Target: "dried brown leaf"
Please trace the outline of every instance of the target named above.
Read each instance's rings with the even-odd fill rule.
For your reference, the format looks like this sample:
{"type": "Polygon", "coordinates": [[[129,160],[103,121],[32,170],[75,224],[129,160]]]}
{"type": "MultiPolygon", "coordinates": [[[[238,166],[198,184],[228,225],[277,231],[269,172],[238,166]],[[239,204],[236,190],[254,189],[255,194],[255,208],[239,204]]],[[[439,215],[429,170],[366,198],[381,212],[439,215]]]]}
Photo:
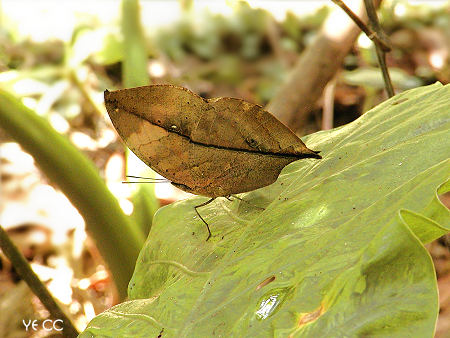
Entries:
{"type": "Polygon", "coordinates": [[[253,190],[274,183],[283,167],[292,162],[304,158],[322,158],[316,152],[309,149],[293,132],[260,106],[236,98],[218,98],[206,100],[184,88],[170,85],[153,85],[114,91],[105,91],[105,104],[113,124],[127,145],[137,156],[158,173],[170,180],[176,186],[188,192],[214,198],[253,190]]]}

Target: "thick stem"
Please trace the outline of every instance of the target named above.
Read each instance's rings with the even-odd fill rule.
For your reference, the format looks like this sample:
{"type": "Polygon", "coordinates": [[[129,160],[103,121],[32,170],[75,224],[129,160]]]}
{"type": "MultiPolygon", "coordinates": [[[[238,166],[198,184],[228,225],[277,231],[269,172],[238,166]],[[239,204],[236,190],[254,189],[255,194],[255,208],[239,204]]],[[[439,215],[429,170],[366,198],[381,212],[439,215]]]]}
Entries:
{"type": "Polygon", "coordinates": [[[16,140],[26,151],[32,155],[41,169],[65,194],[84,217],[87,231],[94,239],[113,276],[121,299],[126,298],[127,286],[133,272],[136,259],[143,244],[144,238],[138,229],[122,211],[116,199],[110,192],[98,174],[97,170],[89,160],[64,137],[56,132],[46,121],[24,105],[12,95],[0,89],[0,126],[16,140]]]}
{"type": "Polygon", "coordinates": [[[122,0],[122,33],[124,37],[123,47],[124,55],[122,66],[122,70],[123,84],[126,88],[129,87],[143,86],[149,84],[149,78],[147,70],[147,54],[145,41],[141,25],[140,16],[139,0],[122,0]]]}

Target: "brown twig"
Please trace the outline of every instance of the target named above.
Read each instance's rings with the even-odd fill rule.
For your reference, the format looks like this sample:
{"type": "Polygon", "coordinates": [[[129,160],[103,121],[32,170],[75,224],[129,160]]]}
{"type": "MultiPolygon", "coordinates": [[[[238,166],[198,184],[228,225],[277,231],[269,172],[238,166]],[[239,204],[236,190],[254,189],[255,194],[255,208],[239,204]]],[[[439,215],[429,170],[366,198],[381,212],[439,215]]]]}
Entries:
{"type": "MultiPolygon", "coordinates": [[[[354,22],[367,36],[370,39],[376,43],[380,44],[381,48],[386,52],[391,51],[391,47],[389,42],[382,32],[379,30],[374,30],[370,27],[369,27],[341,0],[332,0],[335,4],[342,8],[344,11],[354,22]]],[[[367,8],[367,0],[366,3],[366,10],[367,8]]],[[[372,4],[372,8],[374,8],[373,3],[372,4]]]]}
{"type": "Polygon", "coordinates": [[[79,333],[70,320],[58,305],[55,300],[44,285],[39,279],[30,266],[24,257],[8,236],[5,230],[0,225],[0,247],[15,269],[20,276],[27,284],[35,295],[39,298],[42,303],[48,310],[53,318],[56,319],[62,320],[62,325],[65,337],[77,337],[79,333]]]}
{"type": "MultiPolygon", "coordinates": [[[[361,31],[348,16],[340,11],[336,11],[329,16],[313,42],[303,51],[287,79],[279,88],[265,108],[294,131],[299,130],[305,123],[311,111],[315,109],[316,102],[323,95],[323,91],[328,82],[332,79],[340,68],[345,57],[352,48],[361,31]]],[[[359,0],[351,3],[353,11],[360,17],[363,22],[367,21],[363,1],[359,0]]],[[[376,0],[377,7],[382,0],[376,0]]]]}
{"type": "Polygon", "coordinates": [[[340,0],[331,0],[336,4],[343,9],[346,13],[355,23],[374,43],[378,61],[382,74],[388,96],[391,97],[395,95],[389,73],[386,64],[386,52],[391,51],[390,43],[388,39],[385,35],[379,23],[375,7],[372,0],[364,0],[367,15],[370,23],[370,27],[365,24],[350,8],[348,8],[344,2],[340,0]]]}
{"type": "MultiPolygon", "coordinates": [[[[374,40],[378,62],[381,69],[387,93],[390,98],[395,95],[393,87],[388,70],[386,63],[386,54],[387,50],[383,49],[385,45],[382,42],[383,39],[374,40]]],[[[376,32],[379,37],[384,37],[384,33],[379,22],[374,5],[372,0],[364,0],[365,5],[370,24],[372,29],[376,32]]],[[[383,38],[386,40],[388,38],[383,38]]]]}

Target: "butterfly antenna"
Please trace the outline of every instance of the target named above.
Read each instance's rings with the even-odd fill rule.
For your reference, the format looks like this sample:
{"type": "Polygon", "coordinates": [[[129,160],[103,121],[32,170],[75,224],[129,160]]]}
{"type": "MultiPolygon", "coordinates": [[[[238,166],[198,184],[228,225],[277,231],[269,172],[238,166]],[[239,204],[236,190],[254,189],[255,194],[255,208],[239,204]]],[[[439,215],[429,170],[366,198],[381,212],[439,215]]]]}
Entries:
{"type": "Polygon", "coordinates": [[[124,181],[121,183],[170,183],[171,181],[167,179],[163,178],[151,178],[136,176],[130,175],[126,175],[127,178],[134,178],[143,180],[145,181],[124,181]]]}
{"type": "Polygon", "coordinates": [[[253,207],[261,210],[265,210],[265,208],[258,206],[244,199],[243,199],[236,195],[232,195],[224,197],[226,198],[230,201],[231,201],[230,197],[232,197],[243,202],[248,204],[249,205],[253,207]]]}

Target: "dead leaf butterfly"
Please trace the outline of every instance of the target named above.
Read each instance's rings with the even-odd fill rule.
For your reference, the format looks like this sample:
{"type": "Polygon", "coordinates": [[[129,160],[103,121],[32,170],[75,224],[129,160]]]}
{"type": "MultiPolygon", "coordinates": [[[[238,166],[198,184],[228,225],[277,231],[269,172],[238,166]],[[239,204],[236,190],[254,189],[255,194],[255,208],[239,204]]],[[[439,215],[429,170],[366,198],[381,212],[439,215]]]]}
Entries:
{"type": "Polygon", "coordinates": [[[185,88],[171,85],[152,85],[113,91],[105,91],[104,96],[106,108],[114,126],[126,145],[144,162],[155,171],[169,180],[175,186],[190,193],[212,198],[194,209],[207,227],[209,240],[211,233],[208,224],[199,214],[197,208],[206,205],[217,197],[224,197],[257,189],[273,183],[286,165],[294,161],[305,158],[321,159],[317,151],[310,150],[292,131],[260,106],[240,99],[232,98],[223,98],[205,99],[185,88]]]}

